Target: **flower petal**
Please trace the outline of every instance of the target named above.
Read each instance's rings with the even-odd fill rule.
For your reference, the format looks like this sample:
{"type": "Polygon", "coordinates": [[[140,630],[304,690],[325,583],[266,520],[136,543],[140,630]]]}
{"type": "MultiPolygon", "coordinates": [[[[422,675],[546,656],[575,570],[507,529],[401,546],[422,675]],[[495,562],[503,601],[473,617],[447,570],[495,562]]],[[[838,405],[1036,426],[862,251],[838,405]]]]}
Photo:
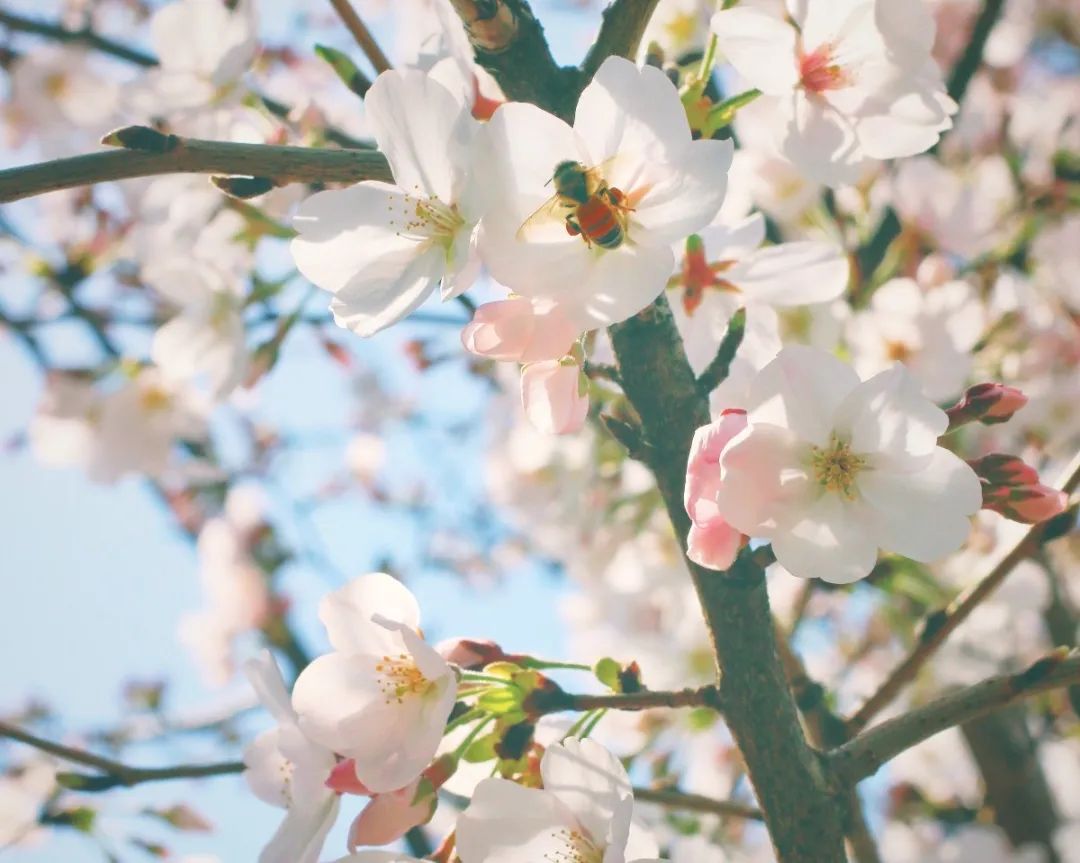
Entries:
{"type": "Polygon", "coordinates": [[[524,860],[540,860],[559,859],[556,855],[568,851],[564,836],[576,826],[572,816],[554,795],[544,790],[530,789],[504,779],[486,779],[477,785],[469,805],[459,817],[457,823],[457,851],[464,863],[520,863],[524,860]]]}
{"type": "Polygon", "coordinates": [[[803,305],[833,300],[840,296],[847,287],[850,268],[848,260],[842,249],[832,244],[812,241],[779,244],[751,252],[723,274],[723,278],[733,284],[742,292],[746,303],[762,303],[778,307],[803,305]]]}
{"type": "Polygon", "coordinates": [[[626,800],[632,799],[631,784],[623,766],[607,749],[592,740],[571,737],[547,748],[540,764],[544,789],[558,798],[588,832],[593,841],[598,844],[606,840],[617,812],[626,800]]]}
{"type": "Polygon", "coordinates": [[[936,447],[924,469],[908,472],[866,469],[856,479],[859,490],[875,512],[874,533],[880,547],[924,563],[930,563],[962,547],[970,533],[970,517],[982,506],[982,490],[976,474],[968,464],[946,449],[936,447]]]}
{"type": "Polygon", "coordinates": [[[789,429],[802,440],[818,446],[826,445],[834,428],[834,418],[837,408],[859,384],[858,376],[850,366],[825,351],[801,345],[789,345],[759,372],[751,385],[748,404],[748,418],[751,424],[764,423],[789,429]]]}
{"type": "Polygon", "coordinates": [[[838,433],[849,436],[852,449],[857,454],[884,453],[896,456],[924,456],[934,451],[938,439],[949,425],[947,416],[923,395],[918,383],[902,365],[896,364],[891,368],[858,385],[837,409],[835,426],[838,433]]]}
{"type": "Polygon", "coordinates": [[[786,526],[772,538],[772,546],[779,563],[796,576],[803,578],[819,578],[830,583],[843,584],[854,582],[868,575],[876,562],[878,550],[876,539],[860,516],[859,508],[836,494],[826,493],[800,512],[800,519],[786,526]]]}
{"type": "Polygon", "coordinates": [[[782,95],[791,91],[798,84],[798,70],[796,64],[796,31],[781,18],[751,7],[741,6],[719,12],[712,19],[712,30],[716,34],[720,51],[750,85],[772,95],[782,95]]]}
{"type": "Polygon", "coordinates": [[[326,628],[330,642],[335,650],[344,653],[363,653],[381,656],[388,644],[398,645],[398,640],[388,640],[385,628],[372,622],[372,617],[377,614],[415,631],[419,631],[420,619],[419,606],[413,594],[403,583],[387,574],[375,572],[357,577],[341,588],[325,596],[320,603],[319,618],[326,628]]]}

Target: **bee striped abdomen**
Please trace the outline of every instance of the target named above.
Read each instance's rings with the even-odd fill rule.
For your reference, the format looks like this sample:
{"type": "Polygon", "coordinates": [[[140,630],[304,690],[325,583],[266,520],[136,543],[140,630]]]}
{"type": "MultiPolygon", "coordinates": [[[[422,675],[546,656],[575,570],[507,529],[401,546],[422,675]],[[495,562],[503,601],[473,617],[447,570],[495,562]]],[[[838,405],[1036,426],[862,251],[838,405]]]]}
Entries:
{"type": "Polygon", "coordinates": [[[624,237],[624,232],[615,210],[609,202],[595,194],[579,206],[576,212],[576,222],[582,234],[591,242],[605,249],[614,249],[621,245],[624,237]]]}

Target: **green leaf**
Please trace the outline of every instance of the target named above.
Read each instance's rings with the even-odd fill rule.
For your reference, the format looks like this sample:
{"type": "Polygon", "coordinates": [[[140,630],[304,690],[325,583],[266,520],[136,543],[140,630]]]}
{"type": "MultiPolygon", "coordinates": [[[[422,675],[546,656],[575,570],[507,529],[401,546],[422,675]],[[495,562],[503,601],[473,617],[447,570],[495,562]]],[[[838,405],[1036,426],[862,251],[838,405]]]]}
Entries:
{"type": "Polygon", "coordinates": [[[348,55],[337,49],[325,45],[317,44],[314,49],[316,54],[328,63],[344,84],[352,91],[362,97],[371,86],[371,82],[356,66],[348,55]]]}

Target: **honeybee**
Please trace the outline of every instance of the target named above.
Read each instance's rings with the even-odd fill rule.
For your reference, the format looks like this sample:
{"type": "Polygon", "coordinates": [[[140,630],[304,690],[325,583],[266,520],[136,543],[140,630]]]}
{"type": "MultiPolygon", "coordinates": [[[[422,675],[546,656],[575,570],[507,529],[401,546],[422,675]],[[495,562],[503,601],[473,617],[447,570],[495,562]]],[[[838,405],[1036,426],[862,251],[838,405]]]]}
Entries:
{"type": "Polygon", "coordinates": [[[556,192],[523,222],[517,233],[518,240],[527,239],[531,229],[552,219],[563,221],[570,236],[582,236],[588,245],[596,244],[602,248],[611,250],[619,247],[625,239],[626,214],[633,209],[627,205],[625,193],[610,185],[602,178],[601,167],[588,168],[578,161],[566,160],[556,165],[551,181],[556,192]]]}

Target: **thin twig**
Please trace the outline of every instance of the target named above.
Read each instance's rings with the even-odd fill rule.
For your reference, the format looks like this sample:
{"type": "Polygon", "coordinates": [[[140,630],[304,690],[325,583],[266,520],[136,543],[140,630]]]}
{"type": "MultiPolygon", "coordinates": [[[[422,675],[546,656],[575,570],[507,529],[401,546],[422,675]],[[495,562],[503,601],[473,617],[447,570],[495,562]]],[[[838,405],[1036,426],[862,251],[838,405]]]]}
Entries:
{"type": "Polygon", "coordinates": [[[1053,653],[1037,661],[1022,672],[997,676],[946,695],[903,715],[885,722],[865,732],[830,754],[835,777],[845,784],[853,784],[873,774],[884,764],[899,754],[947,728],[957,726],[1036,694],[1080,682],[1080,654],[1074,651],[1070,654],[1053,653]]]}
{"type": "Polygon", "coordinates": [[[984,51],[990,34],[998,20],[1004,7],[1004,0],[985,0],[983,7],[975,22],[967,45],[962,55],[953,68],[948,80],[947,89],[948,95],[958,103],[962,101],[969,85],[982,62],[984,51]]]}
{"type": "Polygon", "coordinates": [[[739,309],[731,318],[714,358],[697,379],[696,385],[701,395],[707,395],[728,377],[732,363],[745,335],[746,316],[745,309],[739,309]]]}
{"type": "Polygon", "coordinates": [[[716,799],[700,795],[687,793],[672,789],[655,789],[635,787],[633,793],[636,801],[651,803],[675,809],[733,817],[738,817],[761,821],[763,817],[762,812],[757,808],[734,801],[716,799]]]}
{"type": "Polygon", "coordinates": [[[0,202],[9,202],[51,191],[116,180],[173,173],[193,173],[264,177],[279,185],[293,183],[356,182],[366,179],[391,181],[390,170],[385,158],[379,152],[231,143],[169,136],[154,132],[169,143],[157,151],[127,147],[8,169],[0,172],[0,202]]]}
{"type": "Polygon", "coordinates": [[[645,691],[633,693],[598,695],[568,693],[558,689],[550,691],[536,690],[525,705],[535,716],[568,711],[583,712],[600,709],[609,709],[634,711],[661,708],[708,707],[719,710],[721,706],[717,688],[711,685],[695,689],[687,689],[676,691],[645,691]]]}
{"type": "Polygon", "coordinates": [[[352,6],[349,0],[329,0],[332,6],[378,74],[391,69],[392,65],[363,21],[352,6]]]}
{"type": "Polygon", "coordinates": [[[86,777],[82,789],[99,791],[118,786],[128,787],[147,782],[177,779],[203,778],[240,773],[246,768],[243,762],[235,761],[204,764],[179,765],[162,768],[144,768],[132,766],[39,737],[0,720],[0,737],[16,741],[75,764],[79,764],[97,771],[102,775],[86,777]]]}
{"type": "MultiPolygon", "coordinates": [[[[929,616],[925,623],[918,642],[878,688],[848,720],[847,724],[850,734],[858,733],[899,694],[946,639],[988,596],[996,590],[1015,566],[1028,557],[1038,545],[1045,527],[1043,523],[1034,525],[1014,543],[976,584],[956,598],[948,607],[929,616]]],[[[1080,453],[1065,471],[1065,476],[1058,488],[1070,495],[1080,483],[1080,453]]]]}

